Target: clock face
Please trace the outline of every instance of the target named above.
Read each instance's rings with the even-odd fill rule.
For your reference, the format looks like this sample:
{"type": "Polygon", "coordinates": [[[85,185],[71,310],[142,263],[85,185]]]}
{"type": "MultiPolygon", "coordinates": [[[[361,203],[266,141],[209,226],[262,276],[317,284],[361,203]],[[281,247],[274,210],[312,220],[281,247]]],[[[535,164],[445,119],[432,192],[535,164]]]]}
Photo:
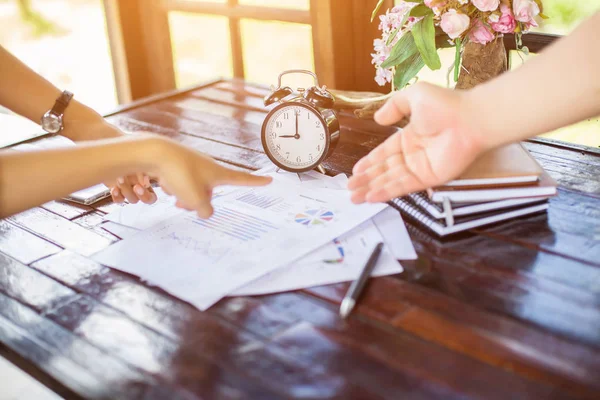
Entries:
{"type": "Polygon", "coordinates": [[[326,128],[322,117],[315,111],[307,106],[299,104],[287,104],[276,108],[268,115],[263,127],[263,142],[265,150],[272,160],[282,168],[296,171],[307,170],[316,167],[325,155],[329,145],[326,128]]]}

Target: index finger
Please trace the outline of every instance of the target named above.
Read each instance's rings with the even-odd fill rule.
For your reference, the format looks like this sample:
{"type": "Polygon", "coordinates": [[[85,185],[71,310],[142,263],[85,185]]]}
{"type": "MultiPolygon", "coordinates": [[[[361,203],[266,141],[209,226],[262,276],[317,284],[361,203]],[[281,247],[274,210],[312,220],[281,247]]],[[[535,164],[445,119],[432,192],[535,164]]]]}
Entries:
{"type": "Polygon", "coordinates": [[[273,179],[270,177],[255,175],[240,171],[237,171],[222,167],[218,172],[217,177],[215,184],[218,185],[225,185],[248,186],[263,186],[269,184],[273,179]]]}
{"type": "Polygon", "coordinates": [[[374,117],[375,121],[381,125],[390,125],[397,122],[410,115],[410,106],[406,92],[404,91],[395,95],[391,98],[375,113],[374,117]]]}

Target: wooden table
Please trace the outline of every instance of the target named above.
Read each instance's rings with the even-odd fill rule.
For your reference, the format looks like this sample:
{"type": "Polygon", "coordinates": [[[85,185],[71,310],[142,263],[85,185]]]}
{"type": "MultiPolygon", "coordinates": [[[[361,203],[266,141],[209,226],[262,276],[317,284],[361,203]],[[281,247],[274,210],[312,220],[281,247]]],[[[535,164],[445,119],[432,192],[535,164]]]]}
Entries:
{"type": "MultiPolygon", "coordinates": [[[[441,398],[531,399],[600,398],[600,155],[594,151],[530,142],[525,145],[561,185],[558,197],[552,200],[548,214],[533,216],[474,231],[451,241],[439,242],[409,224],[409,229],[420,258],[415,262],[404,262],[405,274],[372,280],[364,301],[348,321],[341,321],[336,314],[347,283],[276,295],[224,299],[205,313],[133,278],[84,258],[120,239],[101,228],[103,215],[119,206],[106,201],[92,208],[53,202],[0,222],[0,353],[65,397],[172,399],[262,399],[281,398],[402,399],[441,398]]],[[[241,169],[257,169],[267,164],[259,139],[260,125],[266,113],[261,101],[267,90],[239,81],[219,81],[190,90],[146,100],[110,115],[108,119],[127,131],[151,131],[171,137],[241,169]]],[[[342,115],[342,140],[327,166],[329,173],[350,172],[353,164],[390,134],[390,129],[342,115]]]]}

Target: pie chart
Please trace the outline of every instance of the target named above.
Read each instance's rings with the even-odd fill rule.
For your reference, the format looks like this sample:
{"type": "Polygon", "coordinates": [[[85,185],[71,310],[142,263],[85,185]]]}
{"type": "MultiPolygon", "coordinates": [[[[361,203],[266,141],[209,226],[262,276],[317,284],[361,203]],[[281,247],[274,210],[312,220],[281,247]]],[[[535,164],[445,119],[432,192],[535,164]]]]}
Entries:
{"type": "Polygon", "coordinates": [[[295,218],[295,222],[306,226],[313,225],[320,225],[325,224],[333,220],[334,216],[334,212],[327,210],[312,209],[301,213],[296,214],[295,218]]]}

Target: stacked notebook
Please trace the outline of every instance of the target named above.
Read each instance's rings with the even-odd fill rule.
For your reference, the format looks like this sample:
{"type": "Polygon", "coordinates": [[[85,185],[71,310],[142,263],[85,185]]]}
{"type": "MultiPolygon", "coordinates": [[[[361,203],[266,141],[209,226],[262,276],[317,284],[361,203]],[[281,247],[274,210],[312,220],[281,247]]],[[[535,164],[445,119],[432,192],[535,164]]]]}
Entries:
{"type": "Polygon", "coordinates": [[[513,144],[492,151],[483,155],[459,178],[443,186],[393,200],[391,204],[402,212],[404,216],[440,236],[444,236],[474,228],[518,217],[546,211],[548,207],[548,199],[557,193],[556,183],[541,167],[537,162],[521,144],[513,144]]]}

